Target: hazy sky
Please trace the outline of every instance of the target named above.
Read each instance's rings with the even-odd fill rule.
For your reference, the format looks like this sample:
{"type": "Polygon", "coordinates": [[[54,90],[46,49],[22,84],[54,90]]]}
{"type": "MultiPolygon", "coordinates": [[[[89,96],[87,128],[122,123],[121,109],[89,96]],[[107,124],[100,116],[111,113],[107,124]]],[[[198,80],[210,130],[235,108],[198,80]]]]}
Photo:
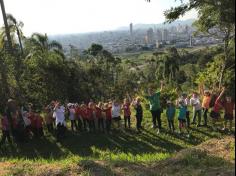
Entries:
{"type": "MultiPolygon", "coordinates": [[[[46,33],[50,35],[53,34],[78,33],[108,30],[112,30],[122,26],[128,26],[131,22],[135,24],[140,23],[160,23],[164,21],[163,11],[179,4],[173,0],[152,0],[152,3],[148,3],[144,0],[4,0],[7,13],[13,14],[18,20],[23,21],[25,25],[23,29],[24,33],[28,36],[34,32],[46,33]]],[[[193,11],[186,15],[183,19],[195,18],[197,17],[196,12],[193,11]]],[[[2,15],[0,17],[0,25],[3,25],[2,15]]]]}

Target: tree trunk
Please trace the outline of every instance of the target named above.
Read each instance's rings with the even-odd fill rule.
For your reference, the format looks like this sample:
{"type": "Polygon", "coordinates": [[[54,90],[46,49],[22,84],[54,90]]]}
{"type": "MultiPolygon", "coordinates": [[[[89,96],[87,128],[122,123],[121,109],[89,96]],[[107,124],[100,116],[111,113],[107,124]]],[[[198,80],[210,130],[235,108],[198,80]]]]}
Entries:
{"type": "Polygon", "coordinates": [[[5,26],[5,30],[8,42],[8,46],[10,51],[12,51],[12,43],[10,33],[9,25],[8,25],[6,13],[5,8],[4,1],[2,0],[0,0],[0,4],[1,6],[3,19],[5,26]]]}
{"type": "Polygon", "coordinates": [[[17,34],[18,38],[21,51],[22,57],[24,53],[23,48],[21,37],[20,32],[18,28],[19,27],[16,27],[17,31],[17,34]]]}
{"type": "Polygon", "coordinates": [[[1,56],[0,57],[1,57],[0,60],[0,69],[1,67],[0,72],[2,79],[3,86],[2,84],[2,86],[5,92],[4,100],[1,100],[5,102],[7,101],[7,98],[10,94],[9,86],[8,84],[7,77],[7,73],[5,65],[1,56]]]}
{"type": "Polygon", "coordinates": [[[225,58],[224,58],[220,74],[219,79],[219,88],[220,90],[223,86],[224,75],[226,70],[226,65],[229,58],[228,52],[229,44],[229,39],[230,33],[226,34],[226,36],[224,42],[224,52],[225,58]]]}

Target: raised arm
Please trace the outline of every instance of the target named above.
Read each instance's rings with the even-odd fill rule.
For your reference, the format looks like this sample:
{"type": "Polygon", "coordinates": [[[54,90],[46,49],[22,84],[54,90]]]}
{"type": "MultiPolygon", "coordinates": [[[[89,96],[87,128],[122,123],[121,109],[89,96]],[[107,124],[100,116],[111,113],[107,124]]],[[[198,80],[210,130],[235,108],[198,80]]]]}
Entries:
{"type": "Polygon", "coordinates": [[[199,94],[203,96],[204,96],[204,86],[205,85],[201,84],[199,86],[199,94]]]}
{"type": "Polygon", "coordinates": [[[224,86],[218,98],[219,99],[221,99],[225,92],[225,88],[224,86]]]}
{"type": "Polygon", "coordinates": [[[127,93],[126,95],[129,102],[130,104],[132,101],[132,99],[128,92],[127,93]]]}
{"type": "Polygon", "coordinates": [[[164,86],[164,81],[159,82],[161,83],[160,93],[161,91],[162,93],[164,86]]]}

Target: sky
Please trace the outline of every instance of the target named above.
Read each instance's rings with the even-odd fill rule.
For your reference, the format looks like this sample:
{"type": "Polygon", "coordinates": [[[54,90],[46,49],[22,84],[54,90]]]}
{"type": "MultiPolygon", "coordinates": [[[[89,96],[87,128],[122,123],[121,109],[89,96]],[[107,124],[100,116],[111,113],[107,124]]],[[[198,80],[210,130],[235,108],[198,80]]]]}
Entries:
{"type": "MultiPolygon", "coordinates": [[[[155,24],[164,22],[165,19],[163,13],[167,9],[173,6],[177,6],[180,2],[173,0],[154,0],[150,3],[148,3],[144,0],[4,0],[5,4],[6,12],[12,14],[18,21],[22,21],[24,24],[23,33],[28,36],[35,32],[44,33],[50,35],[92,32],[114,30],[120,27],[127,26],[132,22],[134,24],[155,24]]],[[[193,11],[184,16],[183,19],[197,18],[197,13],[193,11]]],[[[3,25],[2,17],[0,15],[0,25],[3,25]]]]}

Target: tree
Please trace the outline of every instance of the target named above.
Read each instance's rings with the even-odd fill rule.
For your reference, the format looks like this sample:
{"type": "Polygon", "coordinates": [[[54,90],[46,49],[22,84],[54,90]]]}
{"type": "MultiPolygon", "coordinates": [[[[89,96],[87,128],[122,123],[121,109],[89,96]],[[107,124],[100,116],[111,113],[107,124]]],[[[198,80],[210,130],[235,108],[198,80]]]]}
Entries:
{"type": "Polygon", "coordinates": [[[22,40],[23,34],[21,30],[21,29],[24,25],[23,22],[20,21],[19,23],[16,19],[15,17],[14,19],[14,16],[10,14],[8,14],[7,17],[7,21],[9,25],[9,29],[11,30],[12,28],[13,32],[17,31],[16,32],[18,39],[19,44],[22,56],[24,54],[22,40]]]}
{"type": "Polygon", "coordinates": [[[63,59],[63,62],[65,62],[65,56],[63,52],[63,48],[61,44],[56,41],[49,41],[48,37],[46,34],[44,35],[38,33],[34,33],[29,39],[26,39],[26,44],[25,42],[26,47],[28,50],[28,56],[27,54],[26,58],[29,58],[33,56],[36,56],[42,59],[45,57],[48,57],[49,52],[50,53],[54,53],[56,54],[63,59]]]}
{"type": "Polygon", "coordinates": [[[221,71],[219,75],[219,87],[222,87],[222,83],[224,78],[224,74],[226,70],[226,62],[230,59],[228,54],[229,52],[229,44],[231,40],[235,38],[235,0],[189,0],[188,2],[184,3],[177,7],[169,9],[164,13],[168,22],[170,23],[182,16],[187,12],[193,9],[198,10],[199,19],[195,22],[195,26],[197,27],[199,31],[210,34],[222,39],[224,43],[224,54],[223,61],[221,67],[221,71]]]}
{"type": "Polygon", "coordinates": [[[12,43],[10,34],[10,30],[8,25],[6,12],[5,9],[4,1],[2,0],[0,0],[0,4],[1,6],[3,19],[5,26],[6,35],[7,37],[9,50],[12,51],[12,43]]]}
{"type": "Polygon", "coordinates": [[[180,61],[180,57],[176,48],[172,47],[166,50],[166,53],[154,53],[155,57],[156,55],[157,61],[156,60],[158,67],[156,71],[157,79],[163,79],[167,81],[165,82],[172,83],[177,81],[177,77],[179,69],[180,61]]]}

